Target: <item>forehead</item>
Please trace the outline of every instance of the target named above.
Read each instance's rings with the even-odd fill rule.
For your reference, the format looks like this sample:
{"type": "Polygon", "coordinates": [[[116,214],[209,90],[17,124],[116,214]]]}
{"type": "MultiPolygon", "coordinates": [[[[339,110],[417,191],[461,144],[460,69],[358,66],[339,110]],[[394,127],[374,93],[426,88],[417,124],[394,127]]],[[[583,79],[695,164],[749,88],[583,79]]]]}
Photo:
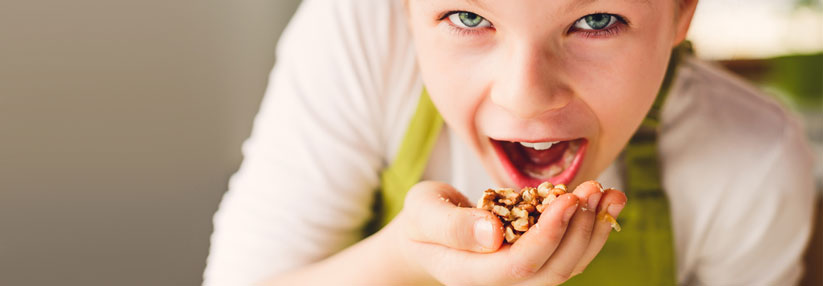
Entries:
{"type": "MultiPolygon", "coordinates": [[[[440,4],[451,3],[457,3],[487,9],[494,7],[509,6],[543,6],[547,5],[552,6],[563,6],[568,9],[576,8],[601,3],[635,5],[649,5],[658,0],[410,0],[414,2],[427,2],[430,4],[442,3],[440,4]]],[[[680,1],[678,0],[663,0],[666,1],[680,1]]]]}

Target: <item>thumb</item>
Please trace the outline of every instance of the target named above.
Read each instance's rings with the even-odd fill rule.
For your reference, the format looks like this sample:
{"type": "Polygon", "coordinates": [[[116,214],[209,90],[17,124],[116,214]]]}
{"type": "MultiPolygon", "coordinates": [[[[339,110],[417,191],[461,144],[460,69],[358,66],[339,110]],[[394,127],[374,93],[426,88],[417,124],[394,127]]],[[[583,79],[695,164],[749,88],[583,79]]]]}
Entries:
{"type": "Polygon", "coordinates": [[[472,208],[467,198],[448,184],[428,181],[418,183],[409,190],[405,200],[403,212],[405,229],[409,238],[415,241],[438,244],[449,248],[479,252],[492,252],[498,249],[503,242],[502,223],[488,211],[472,208]]]}

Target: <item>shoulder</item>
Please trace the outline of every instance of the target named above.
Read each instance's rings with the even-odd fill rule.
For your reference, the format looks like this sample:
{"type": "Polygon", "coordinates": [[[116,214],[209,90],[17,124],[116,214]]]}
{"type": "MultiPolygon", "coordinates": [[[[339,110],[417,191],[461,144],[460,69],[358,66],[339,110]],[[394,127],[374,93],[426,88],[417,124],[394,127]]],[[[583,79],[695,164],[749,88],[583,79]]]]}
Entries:
{"type": "Polygon", "coordinates": [[[803,132],[798,120],[774,99],[764,94],[748,83],[715,65],[692,58],[686,58],[678,69],[678,76],[673,86],[673,90],[664,107],[662,117],[662,147],[667,149],[666,155],[682,154],[712,162],[719,163],[730,168],[752,168],[779,159],[785,159],[787,154],[782,154],[783,158],[776,157],[782,152],[805,153],[807,149],[787,150],[788,146],[803,144],[804,140],[803,132]]]}
{"type": "MultiPolygon", "coordinates": [[[[665,166],[681,175],[687,173],[691,177],[718,184],[730,184],[741,181],[761,181],[765,179],[777,180],[792,179],[771,176],[775,167],[784,165],[791,170],[797,170],[798,175],[811,166],[810,153],[801,124],[791,113],[772,98],[759,91],[754,87],[719,67],[693,58],[687,58],[680,67],[672,91],[663,108],[660,147],[665,166]]],[[[751,193],[759,190],[744,190],[737,188],[727,188],[727,192],[737,190],[751,193]]]]}
{"type": "MultiPolygon", "coordinates": [[[[405,10],[402,0],[305,0],[301,4],[283,34],[281,42],[286,42],[278,50],[294,48],[288,51],[304,50],[319,51],[324,50],[333,52],[340,47],[356,48],[369,53],[374,57],[384,56],[392,47],[392,42],[405,39],[397,33],[406,29],[405,10]],[[302,42],[306,41],[324,45],[311,46],[299,45],[288,45],[292,41],[302,42]]],[[[351,57],[351,54],[339,54],[335,56],[351,57]]]]}
{"type": "Polygon", "coordinates": [[[375,84],[367,80],[385,75],[380,73],[381,69],[391,68],[384,62],[391,61],[391,57],[397,55],[396,51],[400,43],[408,40],[401,31],[406,30],[402,2],[400,0],[307,0],[302,3],[282,35],[277,52],[278,63],[298,60],[305,61],[314,61],[303,65],[313,72],[324,72],[323,67],[332,65],[350,69],[360,82],[375,84]],[[322,66],[314,66],[310,64],[322,64],[322,66]]]}
{"type": "Polygon", "coordinates": [[[711,134],[723,139],[757,139],[769,141],[777,138],[784,133],[785,127],[796,125],[789,113],[778,103],[772,98],[766,95],[750,84],[720,67],[688,56],[682,63],[678,70],[678,76],[674,85],[670,103],[663,112],[674,113],[668,115],[679,115],[679,118],[668,117],[675,128],[682,120],[701,124],[704,129],[702,133],[711,134]],[[691,117],[690,121],[681,117],[691,117]]]}
{"type": "Polygon", "coordinates": [[[417,69],[414,48],[407,24],[403,0],[304,0],[284,33],[278,45],[276,69],[283,69],[281,73],[273,73],[294,83],[303,94],[299,100],[318,106],[324,105],[359,118],[359,124],[380,137],[384,156],[391,155],[398,144],[422,88],[417,69]]]}

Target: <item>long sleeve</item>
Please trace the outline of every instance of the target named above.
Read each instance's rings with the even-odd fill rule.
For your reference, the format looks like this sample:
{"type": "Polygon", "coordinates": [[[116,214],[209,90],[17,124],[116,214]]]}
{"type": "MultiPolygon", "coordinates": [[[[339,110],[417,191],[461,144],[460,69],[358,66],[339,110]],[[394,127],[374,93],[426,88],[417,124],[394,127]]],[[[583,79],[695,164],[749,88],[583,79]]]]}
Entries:
{"type": "Polygon", "coordinates": [[[747,206],[742,210],[720,210],[710,230],[699,258],[700,262],[696,270],[696,283],[703,285],[793,285],[798,283],[803,271],[803,255],[811,234],[814,190],[810,155],[800,128],[793,123],[783,130],[783,136],[776,139],[774,148],[760,159],[761,168],[749,168],[764,171],[746,176],[759,179],[738,182],[736,194],[725,198],[743,201],[737,206],[747,206]]]}
{"type": "Polygon", "coordinates": [[[381,136],[383,112],[379,100],[386,74],[379,55],[385,47],[364,37],[363,33],[387,33],[388,29],[372,23],[363,23],[362,18],[379,20],[388,16],[359,15],[390,8],[388,1],[370,1],[369,5],[352,5],[356,0],[307,0],[302,4],[280,41],[277,53],[278,62],[270,75],[269,87],[255,121],[251,136],[243,145],[244,160],[239,170],[230,180],[229,187],[214,218],[214,232],[204,277],[206,285],[248,285],[277,273],[308,264],[326,257],[357,241],[362,227],[371,215],[371,206],[380,168],[385,164],[385,141],[381,136]]]}

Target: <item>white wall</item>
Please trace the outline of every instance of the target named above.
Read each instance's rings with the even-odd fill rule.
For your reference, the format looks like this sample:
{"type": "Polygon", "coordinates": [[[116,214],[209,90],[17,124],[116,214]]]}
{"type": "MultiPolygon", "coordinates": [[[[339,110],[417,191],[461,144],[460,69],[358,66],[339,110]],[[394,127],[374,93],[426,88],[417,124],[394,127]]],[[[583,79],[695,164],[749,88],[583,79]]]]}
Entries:
{"type": "Polygon", "coordinates": [[[4,0],[0,6],[0,285],[199,285],[211,230],[211,217],[240,159],[240,144],[247,135],[274,58],[274,43],[299,0],[223,0],[74,0],[4,0]]]}

